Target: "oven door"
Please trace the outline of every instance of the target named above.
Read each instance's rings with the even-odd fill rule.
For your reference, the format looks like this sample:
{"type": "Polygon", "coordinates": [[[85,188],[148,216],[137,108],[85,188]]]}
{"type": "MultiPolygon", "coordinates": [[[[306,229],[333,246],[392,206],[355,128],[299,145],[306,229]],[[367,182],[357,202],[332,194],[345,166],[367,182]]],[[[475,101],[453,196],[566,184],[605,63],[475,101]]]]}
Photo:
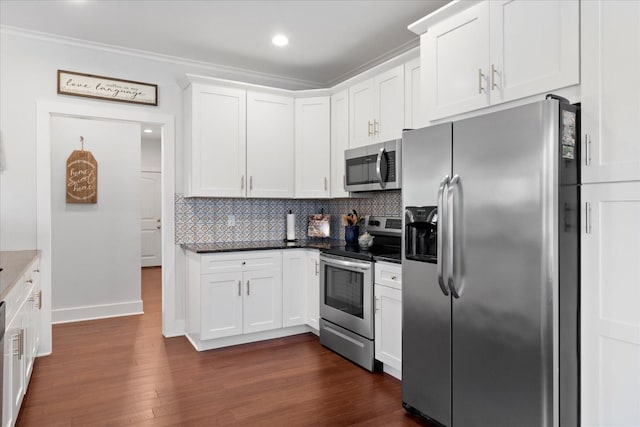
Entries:
{"type": "Polygon", "coordinates": [[[320,255],[320,314],[322,318],[369,339],[373,340],[374,336],[373,303],[373,263],[349,258],[325,254],[320,255]]]}

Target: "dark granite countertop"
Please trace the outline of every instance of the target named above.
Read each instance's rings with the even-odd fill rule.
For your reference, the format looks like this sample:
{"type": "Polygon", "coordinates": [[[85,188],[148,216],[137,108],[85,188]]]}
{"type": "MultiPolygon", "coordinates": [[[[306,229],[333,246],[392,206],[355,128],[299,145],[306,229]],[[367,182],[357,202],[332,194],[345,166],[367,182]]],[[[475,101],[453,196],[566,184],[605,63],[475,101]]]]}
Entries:
{"type": "Polygon", "coordinates": [[[221,243],[193,243],[181,244],[182,248],[195,253],[217,253],[226,252],[283,249],[308,248],[315,249],[328,249],[334,246],[344,246],[344,241],[335,239],[305,239],[292,242],[280,240],[258,241],[227,242],[221,243]]]}
{"type": "Polygon", "coordinates": [[[3,268],[0,272],[0,299],[4,300],[13,287],[22,277],[26,272],[27,268],[34,259],[40,254],[40,250],[25,250],[21,251],[0,251],[0,268],[3,268]]]}

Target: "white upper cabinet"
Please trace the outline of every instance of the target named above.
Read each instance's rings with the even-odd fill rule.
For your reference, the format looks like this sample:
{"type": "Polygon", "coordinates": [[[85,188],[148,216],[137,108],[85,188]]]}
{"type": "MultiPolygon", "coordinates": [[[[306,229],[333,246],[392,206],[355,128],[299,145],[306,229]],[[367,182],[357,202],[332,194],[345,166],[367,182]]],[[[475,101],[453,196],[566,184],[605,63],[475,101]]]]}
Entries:
{"type": "Polygon", "coordinates": [[[193,83],[185,93],[185,110],[187,114],[185,147],[186,183],[185,196],[214,197],[243,197],[245,193],[244,186],[246,162],[246,94],[244,90],[193,83]]]}
{"type": "Polygon", "coordinates": [[[490,4],[491,64],[487,71],[492,103],[509,101],[579,83],[579,2],[570,0],[515,0],[491,0],[490,4]]]}
{"type": "Polygon", "coordinates": [[[480,108],[489,105],[489,100],[485,75],[487,67],[490,63],[489,40],[489,2],[482,2],[463,11],[443,21],[433,25],[428,32],[421,36],[421,62],[423,89],[423,96],[428,121],[480,108]]]}
{"type": "Polygon", "coordinates": [[[421,81],[420,76],[421,72],[420,61],[419,57],[405,63],[405,121],[404,128],[409,129],[417,129],[427,125],[421,94],[421,81]]]}
{"type": "Polygon", "coordinates": [[[581,73],[583,150],[582,155],[582,183],[640,180],[640,85],[640,1],[601,1],[591,0],[582,2],[582,36],[581,73]]]}
{"type": "Polygon", "coordinates": [[[371,79],[355,85],[349,89],[349,105],[350,149],[401,137],[404,121],[404,66],[400,65],[371,79]]]}
{"type": "Polygon", "coordinates": [[[295,100],[295,194],[296,198],[327,198],[330,194],[330,167],[331,163],[330,116],[330,97],[316,97],[314,98],[303,98],[295,100]]]}
{"type": "Polygon", "coordinates": [[[294,198],[294,123],[293,98],[291,97],[253,92],[247,92],[247,163],[248,185],[247,196],[252,197],[277,198],[294,198]]]}
{"type": "Polygon", "coordinates": [[[476,3],[461,2],[444,9],[448,16],[439,21],[436,14],[430,17],[431,25],[427,32],[419,21],[411,27],[417,30],[422,27],[421,44],[421,56],[423,95],[428,120],[434,120],[513,100],[544,93],[579,83],[579,4],[577,0],[493,0],[476,3]],[[451,7],[464,8],[469,4],[474,4],[456,13],[451,12],[451,7]]]}
{"type": "Polygon", "coordinates": [[[349,141],[349,93],[347,89],[331,96],[331,178],[330,182],[331,188],[331,197],[335,198],[344,197],[348,197],[349,193],[344,189],[346,180],[344,151],[350,148],[349,141]]]}

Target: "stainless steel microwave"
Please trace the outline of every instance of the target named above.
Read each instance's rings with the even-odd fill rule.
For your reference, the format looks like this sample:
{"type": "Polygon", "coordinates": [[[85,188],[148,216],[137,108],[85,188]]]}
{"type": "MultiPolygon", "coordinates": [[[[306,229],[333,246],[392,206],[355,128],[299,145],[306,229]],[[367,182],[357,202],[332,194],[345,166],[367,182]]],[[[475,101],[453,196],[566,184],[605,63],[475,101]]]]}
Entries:
{"type": "Polygon", "coordinates": [[[401,139],[397,139],[381,143],[345,150],[345,190],[351,192],[384,190],[397,189],[401,189],[401,139]]]}

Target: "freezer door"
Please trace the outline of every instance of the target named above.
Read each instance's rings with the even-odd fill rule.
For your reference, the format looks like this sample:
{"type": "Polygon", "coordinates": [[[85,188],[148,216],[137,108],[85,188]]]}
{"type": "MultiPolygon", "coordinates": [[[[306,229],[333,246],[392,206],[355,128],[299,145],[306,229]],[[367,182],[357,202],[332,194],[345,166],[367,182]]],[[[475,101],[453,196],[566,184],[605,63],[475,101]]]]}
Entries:
{"type": "Polygon", "coordinates": [[[553,369],[554,365],[553,328],[557,286],[557,267],[553,261],[557,248],[557,183],[558,105],[556,101],[545,101],[457,122],[453,131],[453,182],[459,176],[458,184],[449,190],[449,200],[453,206],[454,260],[453,292],[460,296],[452,299],[452,397],[453,425],[457,427],[478,426],[553,426],[553,369]]]}
{"type": "MultiPolygon", "coordinates": [[[[406,232],[403,232],[402,251],[403,288],[402,391],[403,405],[409,410],[420,414],[447,426],[451,426],[451,375],[450,330],[451,308],[450,296],[445,296],[438,284],[437,264],[407,260],[404,253],[406,232]]],[[[403,133],[403,206],[436,206],[439,185],[443,176],[450,174],[451,160],[451,123],[403,133]]]]}

